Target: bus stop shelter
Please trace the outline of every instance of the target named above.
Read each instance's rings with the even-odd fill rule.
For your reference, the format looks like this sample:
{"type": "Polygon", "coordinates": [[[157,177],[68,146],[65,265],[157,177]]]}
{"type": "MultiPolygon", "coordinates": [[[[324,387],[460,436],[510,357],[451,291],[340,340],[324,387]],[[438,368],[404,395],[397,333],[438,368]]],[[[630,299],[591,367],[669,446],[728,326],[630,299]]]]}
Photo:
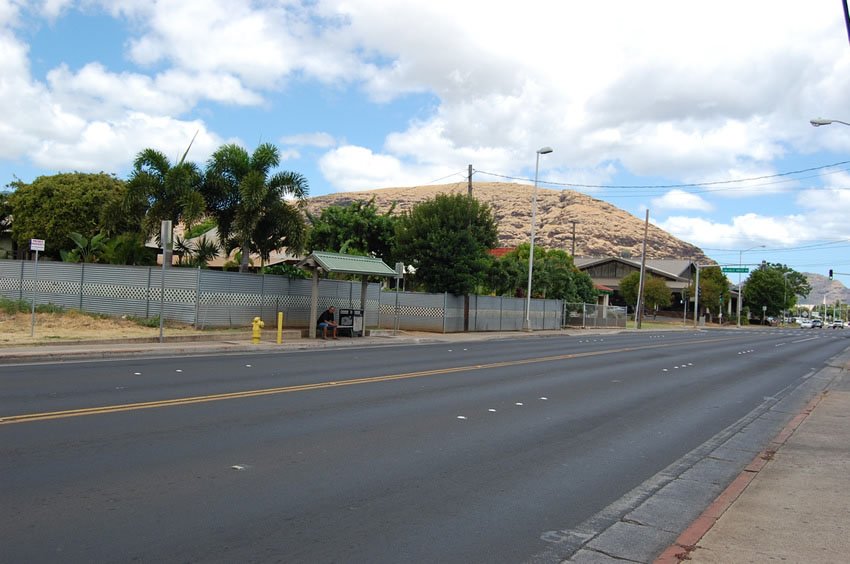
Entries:
{"type": "Polygon", "coordinates": [[[316,251],[298,263],[298,267],[307,269],[312,271],[312,280],[309,335],[311,339],[316,337],[316,326],[315,321],[318,315],[319,272],[358,275],[362,278],[360,308],[363,312],[365,321],[366,300],[369,276],[390,277],[397,277],[398,273],[378,258],[316,251]]]}

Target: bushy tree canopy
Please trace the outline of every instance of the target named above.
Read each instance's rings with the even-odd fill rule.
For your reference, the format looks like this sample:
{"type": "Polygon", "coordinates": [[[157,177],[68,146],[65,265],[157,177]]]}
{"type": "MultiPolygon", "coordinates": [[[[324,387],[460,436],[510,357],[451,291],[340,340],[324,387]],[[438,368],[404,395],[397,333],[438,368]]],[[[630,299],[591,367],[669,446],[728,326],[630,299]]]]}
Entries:
{"type": "Polygon", "coordinates": [[[778,315],[785,309],[791,309],[796,303],[796,295],[807,296],[811,291],[811,287],[803,275],[781,264],[764,262],[750,274],[743,287],[744,301],[753,313],[760,314],[763,310],[767,315],[774,316],[778,315]]]}
{"type": "Polygon", "coordinates": [[[322,210],[319,216],[308,215],[308,219],[312,226],[308,237],[307,248],[312,251],[325,251],[378,257],[388,264],[393,264],[393,250],[395,242],[395,232],[398,218],[392,215],[392,209],[383,214],[379,213],[373,198],[367,202],[357,201],[345,206],[330,206],[322,210]]]}
{"type": "Polygon", "coordinates": [[[88,239],[106,230],[105,226],[114,220],[112,212],[123,199],[126,192],[125,184],[113,176],[103,173],[94,174],[82,173],[63,173],[54,175],[37,177],[30,185],[17,180],[9,185],[15,190],[9,195],[8,203],[14,218],[12,229],[13,237],[20,247],[29,248],[29,239],[45,239],[44,255],[56,259],[60,259],[60,251],[74,248],[75,244],[69,235],[75,231],[88,239]]]}
{"type": "MultiPolygon", "coordinates": [[[[672,292],[663,279],[652,275],[646,275],[644,283],[644,306],[649,309],[663,308],[669,306],[672,300],[672,292]]],[[[620,282],[619,287],[619,291],[628,305],[636,308],[638,298],[640,277],[640,273],[636,271],[624,277],[620,282]]]]}
{"type": "Polygon", "coordinates": [[[474,198],[466,195],[441,195],[420,203],[399,219],[396,232],[396,255],[400,261],[413,265],[416,269],[416,279],[430,292],[448,292],[459,295],[473,292],[477,286],[484,282],[490,261],[487,252],[497,244],[497,228],[491,209],[474,198]]]}
{"type": "MultiPolygon", "coordinates": [[[[559,249],[546,250],[536,245],[534,254],[532,284],[532,296],[540,298],[561,299],[570,303],[595,303],[597,294],[590,276],[576,268],[572,257],[564,251],[559,249]]],[[[492,291],[500,295],[506,294],[523,296],[527,293],[528,263],[530,244],[524,243],[498,260],[491,269],[488,280],[492,291]]]]}

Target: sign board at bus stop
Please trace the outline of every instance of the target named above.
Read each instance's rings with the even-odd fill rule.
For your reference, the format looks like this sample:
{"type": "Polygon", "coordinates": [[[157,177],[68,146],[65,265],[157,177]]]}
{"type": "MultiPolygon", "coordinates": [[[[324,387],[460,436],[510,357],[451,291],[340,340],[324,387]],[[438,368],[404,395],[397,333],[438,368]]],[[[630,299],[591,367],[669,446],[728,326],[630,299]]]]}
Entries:
{"type": "Polygon", "coordinates": [[[39,239],[30,239],[30,251],[45,251],[45,240],[39,239]]]}

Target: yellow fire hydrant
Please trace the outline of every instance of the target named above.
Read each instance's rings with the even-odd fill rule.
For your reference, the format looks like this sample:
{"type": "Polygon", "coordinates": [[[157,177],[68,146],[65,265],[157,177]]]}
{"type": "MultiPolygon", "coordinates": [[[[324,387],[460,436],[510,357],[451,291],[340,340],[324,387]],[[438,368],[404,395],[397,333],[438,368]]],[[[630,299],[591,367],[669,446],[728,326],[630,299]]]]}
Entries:
{"type": "Polygon", "coordinates": [[[264,326],[264,322],[262,321],[260,317],[255,317],[252,322],[253,329],[252,332],[252,343],[257,345],[260,341],[261,335],[261,330],[264,326]]]}

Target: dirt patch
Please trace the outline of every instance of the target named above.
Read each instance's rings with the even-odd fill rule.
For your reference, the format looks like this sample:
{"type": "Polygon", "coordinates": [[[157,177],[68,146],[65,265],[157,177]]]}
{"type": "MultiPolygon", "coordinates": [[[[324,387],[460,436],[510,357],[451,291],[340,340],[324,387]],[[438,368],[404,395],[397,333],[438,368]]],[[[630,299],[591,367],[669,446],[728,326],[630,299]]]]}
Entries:
{"type": "MultiPolygon", "coordinates": [[[[128,319],[114,318],[97,318],[74,311],[59,313],[36,313],[34,331],[34,336],[31,336],[32,316],[28,313],[7,314],[0,312],[0,346],[10,345],[57,343],[78,341],[141,338],[154,338],[159,336],[159,327],[146,327],[128,319]]],[[[187,325],[168,322],[165,326],[165,334],[169,336],[198,335],[206,333],[187,325]]]]}

